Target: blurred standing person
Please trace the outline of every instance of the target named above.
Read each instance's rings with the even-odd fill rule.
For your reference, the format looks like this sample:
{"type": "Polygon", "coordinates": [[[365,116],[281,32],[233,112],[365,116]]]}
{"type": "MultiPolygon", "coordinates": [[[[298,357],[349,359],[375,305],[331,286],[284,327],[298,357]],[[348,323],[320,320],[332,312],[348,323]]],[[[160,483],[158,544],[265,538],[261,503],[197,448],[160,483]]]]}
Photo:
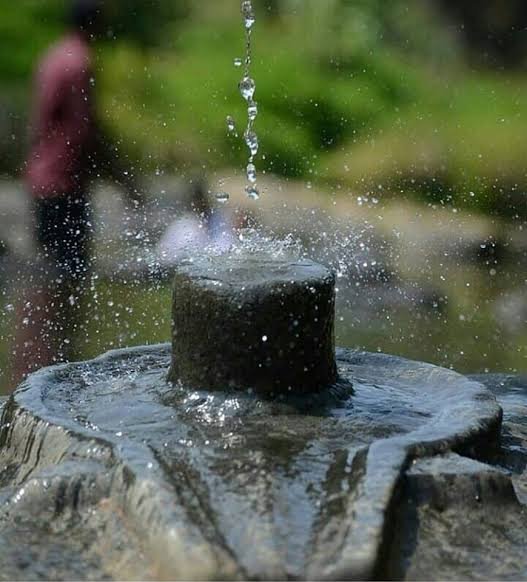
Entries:
{"type": "MultiPolygon", "coordinates": [[[[73,353],[74,338],[81,330],[81,301],[90,277],[90,250],[92,236],[91,205],[88,191],[91,180],[108,161],[112,170],[112,162],[103,152],[105,143],[95,119],[94,80],[92,45],[101,29],[102,5],[99,0],[72,0],[68,33],[44,55],[38,66],[35,80],[33,118],[31,129],[31,148],[27,164],[27,186],[31,193],[38,268],[34,271],[23,303],[18,310],[15,340],[13,379],[15,385],[32,371],[57,362],[69,360],[73,353]]],[[[120,178],[127,180],[126,186],[130,192],[136,192],[128,173],[120,172],[120,178]]]]}

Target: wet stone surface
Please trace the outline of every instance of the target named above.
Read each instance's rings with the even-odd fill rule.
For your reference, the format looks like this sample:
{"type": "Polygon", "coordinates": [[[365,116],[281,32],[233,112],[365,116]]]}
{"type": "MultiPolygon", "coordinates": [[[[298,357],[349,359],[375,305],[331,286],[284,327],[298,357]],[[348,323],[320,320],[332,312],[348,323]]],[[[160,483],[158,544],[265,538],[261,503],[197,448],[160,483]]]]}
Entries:
{"type": "Polygon", "coordinates": [[[217,257],[205,256],[179,265],[175,271],[172,318],[173,326],[172,340],[173,356],[170,379],[188,386],[222,390],[228,387],[244,390],[248,387],[265,394],[319,392],[336,381],[334,347],[335,276],[328,268],[307,259],[276,258],[267,253],[253,253],[217,257]]]}
{"type": "MultiPolygon", "coordinates": [[[[445,369],[383,355],[337,350],[337,362],[340,379],[323,394],[266,399],[252,392],[191,390],[165,381],[172,356],[169,345],[115,352],[91,362],[53,368],[36,373],[15,393],[4,410],[0,435],[0,563],[9,565],[0,572],[0,578],[243,579],[414,577],[432,571],[436,554],[427,549],[434,535],[417,544],[391,534],[393,525],[402,521],[410,540],[421,532],[422,524],[404,512],[416,494],[407,487],[419,475],[432,475],[440,498],[449,481],[444,472],[499,483],[478,505],[481,515],[496,514],[495,505],[520,508],[507,472],[461,457],[451,457],[451,451],[501,464],[497,445],[501,413],[493,396],[480,385],[445,369]],[[414,567],[412,558],[420,553],[425,557],[414,567]],[[395,493],[407,490],[402,500],[395,493]]],[[[469,573],[458,568],[453,556],[460,551],[445,544],[440,558],[452,568],[443,570],[448,578],[469,573]]],[[[518,533],[500,546],[505,553],[522,546],[522,509],[514,517],[518,533]]],[[[463,505],[452,492],[444,498],[463,514],[463,505]]],[[[439,525],[429,520],[423,525],[439,532],[439,525]]],[[[488,576],[501,572],[487,565],[488,576]]]]}
{"type": "Polygon", "coordinates": [[[473,579],[477,580],[510,579],[524,579],[527,575],[527,422],[527,380],[523,377],[500,374],[483,374],[470,377],[485,384],[495,395],[504,412],[501,445],[486,465],[454,454],[415,463],[408,473],[404,485],[405,503],[400,504],[394,523],[400,534],[392,549],[391,571],[398,577],[409,579],[473,579]]]}
{"type": "Polygon", "coordinates": [[[516,493],[523,504],[527,504],[527,377],[504,374],[484,374],[471,377],[484,384],[489,390],[493,392],[504,411],[504,424],[502,434],[502,447],[496,461],[501,466],[512,473],[512,478],[516,493]]]}

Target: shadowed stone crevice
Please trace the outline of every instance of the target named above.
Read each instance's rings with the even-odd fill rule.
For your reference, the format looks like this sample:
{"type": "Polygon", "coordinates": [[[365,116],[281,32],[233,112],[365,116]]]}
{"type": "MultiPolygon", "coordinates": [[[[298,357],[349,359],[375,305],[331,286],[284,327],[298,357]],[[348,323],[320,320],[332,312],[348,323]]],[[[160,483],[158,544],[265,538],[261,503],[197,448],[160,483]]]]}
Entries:
{"type": "Polygon", "coordinates": [[[398,507],[394,520],[398,533],[391,548],[391,554],[386,563],[386,572],[390,572],[392,577],[407,579],[515,579],[524,578],[527,566],[525,551],[527,540],[527,513],[518,501],[509,474],[499,469],[450,454],[415,463],[404,480],[403,502],[398,507]]]}
{"type": "Polygon", "coordinates": [[[495,455],[492,462],[512,472],[512,480],[519,499],[523,504],[527,506],[527,448],[525,444],[527,440],[527,377],[507,374],[482,374],[472,376],[473,379],[482,383],[494,394],[504,410],[504,425],[501,440],[501,447],[495,455]]]}

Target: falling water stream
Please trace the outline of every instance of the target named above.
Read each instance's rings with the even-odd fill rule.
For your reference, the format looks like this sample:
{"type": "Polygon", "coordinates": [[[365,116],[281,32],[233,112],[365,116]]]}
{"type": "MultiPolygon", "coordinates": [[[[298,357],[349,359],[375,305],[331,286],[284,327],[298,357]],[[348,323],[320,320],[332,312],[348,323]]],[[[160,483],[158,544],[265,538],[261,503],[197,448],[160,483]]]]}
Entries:
{"type": "Polygon", "coordinates": [[[252,29],[255,22],[255,15],[251,0],[242,0],[241,9],[244,23],[246,38],[246,52],[244,64],[244,74],[239,86],[241,95],[247,103],[248,107],[248,115],[247,126],[244,135],[245,142],[249,150],[250,154],[246,171],[248,183],[246,187],[246,192],[249,198],[254,199],[259,199],[259,191],[256,184],[257,178],[254,160],[259,148],[258,137],[254,129],[254,125],[258,112],[258,108],[257,104],[254,100],[254,96],[256,88],[255,82],[251,76],[252,46],[251,48],[252,36],[252,29]]]}
{"type": "MultiPolygon", "coordinates": [[[[243,98],[247,103],[247,124],[244,134],[244,139],[249,151],[249,157],[246,169],[247,183],[245,190],[250,199],[257,200],[260,195],[257,185],[257,176],[256,167],[254,161],[259,149],[258,137],[254,128],[254,124],[258,114],[258,105],[254,98],[256,87],[255,80],[251,77],[252,47],[252,31],[255,21],[255,15],[251,0],[242,0],[241,5],[241,11],[245,30],[246,48],[245,59],[235,58],[233,63],[237,67],[243,67],[243,76],[239,84],[239,89],[243,98]]],[[[230,133],[236,133],[236,126],[233,117],[229,115],[227,118],[227,128],[230,133]]],[[[216,197],[222,202],[226,201],[227,197],[223,194],[216,197]]]]}

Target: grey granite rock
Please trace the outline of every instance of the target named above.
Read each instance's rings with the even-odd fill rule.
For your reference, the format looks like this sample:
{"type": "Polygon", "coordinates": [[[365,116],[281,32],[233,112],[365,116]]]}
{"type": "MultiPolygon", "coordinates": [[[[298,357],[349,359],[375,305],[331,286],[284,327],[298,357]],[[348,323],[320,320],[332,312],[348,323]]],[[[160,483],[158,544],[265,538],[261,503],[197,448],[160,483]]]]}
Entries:
{"type": "MultiPolygon", "coordinates": [[[[90,362],[46,369],[30,377],[11,398],[3,414],[0,430],[0,550],[1,578],[283,579],[344,579],[392,577],[401,570],[400,560],[388,559],[397,543],[399,511],[405,504],[406,470],[416,473],[413,461],[446,454],[439,466],[448,467],[450,451],[479,458],[490,457],[498,446],[501,412],[493,396],[480,385],[448,370],[385,355],[337,350],[338,375],[346,381],[321,394],[268,397],[232,390],[193,390],[165,382],[172,355],[169,345],[114,352],[90,362]]],[[[422,471],[437,472],[433,460],[422,471]]],[[[477,473],[480,467],[469,461],[470,473],[477,473]]],[[[454,474],[459,473],[459,458],[454,458],[454,474]]]]}
{"type": "Polygon", "coordinates": [[[1,412],[0,432],[0,579],[374,579],[499,579],[527,577],[527,517],[524,505],[527,461],[526,382],[513,376],[467,378],[443,368],[386,355],[333,349],[334,280],[331,272],[309,261],[281,261],[252,257],[252,261],[202,259],[179,267],[175,280],[173,345],[115,351],[90,362],[53,367],[33,374],[11,397],[1,412]]]}
{"type": "Polygon", "coordinates": [[[174,278],[173,324],[173,360],[169,378],[195,388],[222,389],[227,386],[243,390],[251,388],[264,393],[306,393],[319,391],[336,382],[334,334],[335,281],[332,272],[320,265],[308,260],[273,259],[268,256],[253,255],[248,257],[204,257],[178,267],[174,278]]]}
{"type": "Polygon", "coordinates": [[[527,382],[520,376],[481,374],[470,378],[485,384],[495,395],[504,412],[502,431],[499,447],[487,455],[487,464],[453,454],[418,461],[412,465],[402,483],[401,498],[393,519],[393,527],[397,531],[385,571],[392,577],[408,579],[475,580],[514,580],[527,578],[527,489],[526,485],[527,447],[527,382]]]}

